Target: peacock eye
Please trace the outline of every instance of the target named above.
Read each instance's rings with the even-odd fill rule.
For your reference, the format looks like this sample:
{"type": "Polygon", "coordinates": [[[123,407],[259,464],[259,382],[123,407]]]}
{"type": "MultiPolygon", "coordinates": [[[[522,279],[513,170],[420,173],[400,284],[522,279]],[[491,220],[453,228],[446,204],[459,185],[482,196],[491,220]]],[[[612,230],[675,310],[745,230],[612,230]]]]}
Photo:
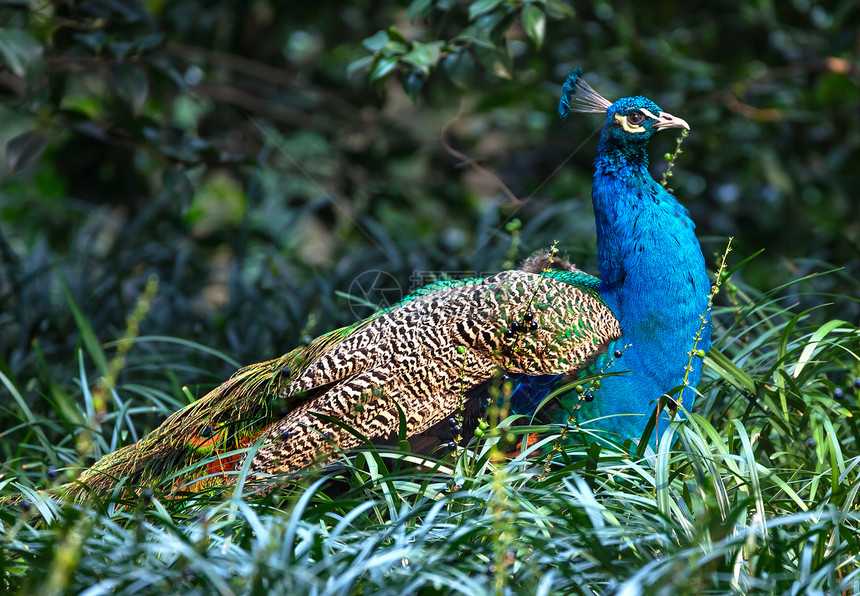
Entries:
{"type": "Polygon", "coordinates": [[[627,119],[630,124],[634,125],[638,125],[645,121],[646,118],[644,114],[638,111],[633,111],[627,114],[627,119]]]}

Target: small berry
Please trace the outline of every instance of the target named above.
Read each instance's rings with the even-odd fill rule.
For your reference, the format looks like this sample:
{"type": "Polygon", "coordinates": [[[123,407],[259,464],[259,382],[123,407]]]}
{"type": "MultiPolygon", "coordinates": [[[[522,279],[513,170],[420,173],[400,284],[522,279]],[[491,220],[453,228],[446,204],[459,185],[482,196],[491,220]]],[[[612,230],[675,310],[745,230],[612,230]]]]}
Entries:
{"type": "Polygon", "coordinates": [[[453,450],[454,449],[455,449],[457,445],[456,444],[454,441],[450,441],[447,445],[448,448],[453,450]]]}
{"type": "Polygon", "coordinates": [[[808,438],[810,439],[807,439],[805,445],[806,443],[807,448],[811,449],[815,449],[817,446],[817,441],[813,438],[808,438]]]}
{"type": "Polygon", "coordinates": [[[712,294],[715,294],[713,295],[719,294],[719,287],[715,285],[715,286],[712,287],[712,294]]]}
{"type": "Polygon", "coordinates": [[[521,330],[521,326],[519,322],[515,320],[510,323],[510,329],[515,333],[520,331],[521,330]]]}
{"type": "Polygon", "coordinates": [[[508,222],[505,227],[507,231],[511,233],[520,230],[522,226],[522,222],[516,218],[508,222]]]}
{"type": "Polygon", "coordinates": [[[480,429],[482,428],[478,428],[474,430],[474,435],[480,437],[484,435],[484,430],[480,429]]]}
{"type": "Polygon", "coordinates": [[[842,388],[838,387],[837,387],[833,390],[832,394],[834,399],[841,400],[844,396],[844,392],[842,388]]]}
{"type": "Polygon", "coordinates": [[[706,356],[706,352],[704,351],[705,350],[699,349],[696,351],[696,355],[700,358],[705,358],[706,356]]]}
{"type": "Polygon", "coordinates": [[[30,510],[33,506],[32,502],[28,499],[22,499],[20,502],[23,511],[26,512],[30,511],[30,510]]]}
{"type": "Polygon", "coordinates": [[[738,292],[739,290],[738,286],[734,284],[729,284],[728,289],[729,292],[734,293],[738,292]]]}
{"type": "Polygon", "coordinates": [[[534,332],[538,330],[539,326],[537,322],[533,321],[529,323],[529,331],[534,332]]]}
{"type": "Polygon", "coordinates": [[[46,476],[49,481],[52,481],[56,479],[57,475],[57,470],[55,466],[53,465],[49,465],[46,470],[46,476]]]}
{"type": "Polygon", "coordinates": [[[575,392],[581,394],[585,392],[585,389],[583,385],[576,385],[574,388],[575,392]]]}
{"type": "Polygon", "coordinates": [[[507,328],[504,330],[504,334],[506,338],[510,338],[513,337],[514,333],[512,329],[511,328],[507,328]]]}
{"type": "Polygon", "coordinates": [[[534,318],[534,316],[533,312],[529,311],[524,314],[523,319],[526,323],[530,323],[534,318]]]}
{"type": "Polygon", "coordinates": [[[454,433],[458,433],[458,434],[462,432],[462,428],[461,425],[457,424],[453,426],[452,425],[452,430],[454,433]]]}
{"type": "Polygon", "coordinates": [[[592,386],[596,389],[598,389],[601,387],[602,383],[600,379],[596,379],[592,382],[592,386]]]}
{"type": "Polygon", "coordinates": [[[590,392],[586,393],[585,393],[583,397],[586,402],[592,402],[595,398],[594,394],[590,392]]]}
{"type": "Polygon", "coordinates": [[[614,357],[617,358],[621,358],[623,354],[621,350],[615,350],[614,353],[614,357]]]}
{"type": "Polygon", "coordinates": [[[456,348],[457,349],[457,353],[462,355],[466,353],[466,347],[461,345],[456,348]]]}
{"type": "Polygon", "coordinates": [[[485,430],[489,427],[489,424],[485,421],[487,420],[480,420],[478,424],[478,425],[480,429],[485,430]]]}
{"type": "Polygon", "coordinates": [[[669,161],[672,159],[672,155],[669,153],[665,153],[664,155],[664,159],[667,161],[669,161]]]}
{"type": "Polygon", "coordinates": [[[447,421],[450,426],[454,427],[457,423],[456,419],[453,417],[449,417],[447,421]]]}

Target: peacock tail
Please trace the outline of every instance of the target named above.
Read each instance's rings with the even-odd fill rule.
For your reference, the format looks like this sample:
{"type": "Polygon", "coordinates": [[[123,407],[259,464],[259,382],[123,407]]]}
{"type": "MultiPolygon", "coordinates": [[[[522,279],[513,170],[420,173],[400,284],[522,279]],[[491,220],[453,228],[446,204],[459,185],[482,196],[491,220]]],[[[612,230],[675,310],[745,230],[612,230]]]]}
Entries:
{"type": "Polygon", "coordinates": [[[293,379],[323,353],[334,348],[350,334],[381,314],[377,314],[349,326],[326,333],[307,345],[298,348],[276,359],[250,365],[239,370],[228,380],[204,396],[171,415],[157,428],[138,441],[106,455],[80,476],[75,486],[68,487],[67,494],[74,497],[83,496],[89,489],[99,493],[106,493],[124,477],[134,486],[155,486],[169,479],[172,492],[184,490],[198,491],[206,487],[223,483],[228,473],[234,471],[242,457],[234,451],[246,448],[280,417],[289,412],[289,402],[280,399],[293,379]],[[194,465],[204,461],[208,462],[202,470],[194,465]],[[186,474],[177,473],[187,468],[193,468],[186,474]]]}
{"type": "Polygon", "coordinates": [[[242,460],[241,451],[262,435],[267,435],[249,467],[258,476],[295,472],[315,462],[328,462],[337,451],[349,449],[362,443],[354,431],[369,438],[387,438],[398,433],[403,411],[409,437],[423,432],[454,413],[471,389],[489,381],[499,369],[526,375],[572,375],[597,357],[621,332],[617,321],[599,299],[597,279],[572,270],[522,271],[505,271],[490,277],[442,281],[417,290],[392,307],[354,325],[331,332],[279,358],[243,368],[204,397],[178,411],[140,441],[109,454],[84,473],[70,496],[83,495],[84,488],[106,493],[124,476],[132,486],[157,486],[172,493],[201,490],[230,481],[242,460]],[[337,423],[345,422],[353,433],[337,423]]]}
{"type": "Polygon", "coordinates": [[[492,380],[503,374],[510,383],[510,407],[516,413],[544,416],[553,422],[576,425],[594,440],[618,443],[639,439],[658,398],[672,392],[689,409],[701,374],[702,360],[694,355],[710,348],[709,283],[702,254],[687,210],[649,175],[647,149],[650,138],[660,129],[690,127],[643,96],[610,102],[585,83],[577,68],[566,81],[558,111],[563,119],[572,111],[605,113],[606,118],[598,148],[592,194],[596,223],[600,279],[581,272],[553,252],[533,255],[519,268],[487,277],[438,282],[417,290],[393,306],[351,326],[331,332],[279,358],[241,369],[227,382],[172,416],[136,444],[107,455],[82,475],[70,496],[81,496],[86,488],[104,493],[125,477],[131,487],[153,486],[170,493],[197,491],[232,480],[248,453],[254,453],[247,465],[254,478],[271,487],[274,477],[331,461],[339,452],[359,446],[363,440],[391,440],[404,425],[408,437],[439,439],[438,427],[454,413],[486,403],[492,380]],[[542,409],[549,395],[555,396],[554,407],[542,409]]]}

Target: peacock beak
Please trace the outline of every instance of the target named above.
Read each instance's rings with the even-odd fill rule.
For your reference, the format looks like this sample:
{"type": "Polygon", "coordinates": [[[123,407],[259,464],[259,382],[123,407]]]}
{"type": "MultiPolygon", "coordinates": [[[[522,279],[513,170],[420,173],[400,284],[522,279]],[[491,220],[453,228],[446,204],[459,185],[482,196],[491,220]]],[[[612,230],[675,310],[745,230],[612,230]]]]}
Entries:
{"type": "Polygon", "coordinates": [[[668,128],[683,128],[689,131],[690,127],[686,121],[680,118],[665,112],[661,112],[656,116],[657,121],[654,127],[656,130],[660,130],[668,128]]]}

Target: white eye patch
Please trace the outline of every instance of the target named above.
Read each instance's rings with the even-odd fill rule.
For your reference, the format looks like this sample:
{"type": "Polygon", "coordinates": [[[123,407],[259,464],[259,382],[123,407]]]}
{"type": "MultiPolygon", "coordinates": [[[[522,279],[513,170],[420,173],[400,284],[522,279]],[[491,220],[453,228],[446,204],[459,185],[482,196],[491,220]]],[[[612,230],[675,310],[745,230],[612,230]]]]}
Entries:
{"type": "MultiPolygon", "coordinates": [[[[617,123],[620,124],[625,132],[632,133],[640,133],[645,132],[645,128],[640,125],[635,125],[629,122],[626,116],[622,116],[619,114],[615,114],[614,118],[617,123]]],[[[648,110],[643,108],[639,108],[638,111],[653,120],[658,120],[658,117],[648,110]]]]}
{"type": "MultiPolygon", "coordinates": [[[[640,133],[645,132],[645,128],[639,125],[633,125],[628,122],[627,117],[616,113],[614,116],[615,121],[620,124],[624,131],[630,133],[640,133]]],[[[644,113],[646,110],[640,110],[644,113]]]]}

